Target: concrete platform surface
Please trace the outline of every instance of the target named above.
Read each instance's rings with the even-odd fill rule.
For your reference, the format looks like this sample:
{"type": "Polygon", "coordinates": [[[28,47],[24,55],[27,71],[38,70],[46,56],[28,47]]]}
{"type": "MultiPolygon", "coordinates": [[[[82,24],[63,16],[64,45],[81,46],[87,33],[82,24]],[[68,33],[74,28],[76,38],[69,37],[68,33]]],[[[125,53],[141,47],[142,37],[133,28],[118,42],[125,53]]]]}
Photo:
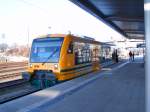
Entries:
{"type": "Polygon", "coordinates": [[[144,112],[145,101],[144,99],[145,91],[145,87],[144,82],[145,84],[144,75],[145,75],[143,66],[141,66],[141,63],[127,63],[119,64],[119,66],[115,66],[115,68],[106,68],[105,71],[89,74],[55,86],[26,96],[0,105],[0,112],[144,112]]]}
{"type": "Polygon", "coordinates": [[[124,66],[123,67],[111,72],[112,74],[108,75],[104,75],[97,80],[91,83],[78,91],[58,102],[50,106],[48,103],[35,109],[28,111],[31,112],[145,112],[145,76],[144,69],[141,63],[133,62],[134,63],[129,63],[124,66]]]}

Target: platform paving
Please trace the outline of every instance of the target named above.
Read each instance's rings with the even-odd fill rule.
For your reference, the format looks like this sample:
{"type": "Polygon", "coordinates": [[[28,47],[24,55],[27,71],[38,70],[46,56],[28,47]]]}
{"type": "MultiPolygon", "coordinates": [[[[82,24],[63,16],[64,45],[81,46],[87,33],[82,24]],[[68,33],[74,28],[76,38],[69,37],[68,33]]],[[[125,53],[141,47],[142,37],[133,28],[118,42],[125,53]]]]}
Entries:
{"type": "Polygon", "coordinates": [[[121,62],[112,66],[107,66],[109,67],[105,68],[100,72],[92,73],[66,82],[46,89],[26,96],[0,105],[0,112],[56,112],[144,112],[145,110],[145,74],[144,67],[142,61],[139,59],[132,62],[121,62]]]}
{"type": "Polygon", "coordinates": [[[107,75],[104,75],[97,80],[74,93],[73,94],[66,97],[62,100],[50,106],[47,102],[47,104],[42,106],[39,108],[34,109],[29,112],[37,112],[35,111],[42,112],[145,112],[145,73],[144,68],[140,60],[136,61],[132,62],[131,62],[122,67],[112,71],[110,70],[107,75]]]}

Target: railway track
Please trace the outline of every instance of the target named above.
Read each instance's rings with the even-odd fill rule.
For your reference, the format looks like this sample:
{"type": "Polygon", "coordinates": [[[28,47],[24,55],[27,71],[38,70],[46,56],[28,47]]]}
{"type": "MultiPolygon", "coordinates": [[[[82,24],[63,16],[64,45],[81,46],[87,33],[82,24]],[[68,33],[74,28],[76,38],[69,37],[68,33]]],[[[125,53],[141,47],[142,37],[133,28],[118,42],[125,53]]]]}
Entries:
{"type": "Polygon", "coordinates": [[[14,63],[6,63],[0,64],[0,104],[4,103],[8,101],[10,101],[19,97],[26,96],[24,95],[30,94],[39,90],[40,90],[40,89],[30,84],[30,82],[23,80],[21,76],[21,72],[25,72],[25,71],[27,67],[27,62],[16,62],[14,63]]]}
{"type": "Polygon", "coordinates": [[[13,80],[16,80],[17,78],[21,78],[21,72],[25,72],[27,68],[27,62],[13,62],[15,63],[12,62],[10,63],[6,63],[0,64],[0,83],[2,83],[6,81],[4,80],[8,81],[11,80],[9,81],[13,80]]]}
{"type": "Polygon", "coordinates": [[[10,62],[0,63],[0,66],[5,66],[9,65],[14,66],[12,65],[16,65],[20,64],[18,65],[23,64],[27,64],[29,62],[25,61],[23,62],[10,62]]]}
{"type": "Polygon", "coordinates": [[[0,83],[0,89],[4,89],[4,88],[17,85],[27,82],[27,81],[22,79],[18,79],[18,80],[11,81],[2,83],[0,83]]]}
{"type": "Polygon", "coordinates": [[[21,73],[8,73],[10,74],[0,75],[0,80],[2,80],[12,78],[16,77],[21,76],[21,73]]]}
{"type": "Polygon", "coordinates": [[[15,62],[13,63],[1,63],[0,65],[0,69],[11,68],[23,66],[21,67],[26,66],[27,66],[27,62],[15,62]]]}
{"type": "Polygon", "coordinates": [[[0,72],[1,73],[9,72],[14,71],[23,70],[27,69],[27,66],[23,66],[23,67],[9,68],[1,69],[0,72]]]}
{"type": "Polygon", "coordinates": [[[41,89],[34,87],[36,86],[32,86],[29,82],[22,79],[18,80],[12,81],[11,82],[7,82],[0,84],[0,104],[7,102],[20,97],[27,95],[40,90],[41,89]]]}
{"type": "Polygon", "coordinates": [[[26,71],[24,70],[19,70],[21,71],[8,72],[1,74],[0,75],[0,84],[6,82],[12,81],[15,80],[22,79],[22,74],[21,73],[26,71]]]}

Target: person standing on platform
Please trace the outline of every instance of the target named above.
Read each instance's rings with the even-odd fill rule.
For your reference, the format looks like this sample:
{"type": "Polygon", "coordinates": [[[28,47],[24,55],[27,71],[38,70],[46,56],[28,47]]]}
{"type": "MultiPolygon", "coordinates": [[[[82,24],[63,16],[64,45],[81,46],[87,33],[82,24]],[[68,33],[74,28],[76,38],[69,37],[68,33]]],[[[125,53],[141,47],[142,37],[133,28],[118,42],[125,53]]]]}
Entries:
{"type": "Polygon", "coordinates": [[[129,55],[129,61],[132,61],[132,52],[130,50],[129,55]]]}
{"type": "Polygon", "coordinates": [[[115,51],[113,51],[112,56],[112,61],[115,62],[115,51]]]}
{"type": "Polygon", "coordinates": [[[134,61],[134,51],[132,54],[132,61],[134,61]]]}
{"type": "Polygon", "coordinates": [[[115,56],[116,62],[117,64],[119,60],[118,59],[118,54],[116,49],[115,56]]]}

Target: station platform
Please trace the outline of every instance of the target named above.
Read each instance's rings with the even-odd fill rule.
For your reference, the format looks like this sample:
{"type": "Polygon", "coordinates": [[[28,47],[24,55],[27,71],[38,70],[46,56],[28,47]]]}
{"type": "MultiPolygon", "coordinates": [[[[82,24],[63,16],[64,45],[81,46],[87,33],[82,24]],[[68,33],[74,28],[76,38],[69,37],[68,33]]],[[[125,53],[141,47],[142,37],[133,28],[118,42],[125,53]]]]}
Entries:
{"type": "Polygon", "coordinates": [[[121,62],[112,66],[105,68],[100,72],[97,72],[86,75],[57,85],[23,97],[17,99],[0,105],[0,112],[144,112],[145,110],[145,70],[143,65],[143,61],[141,58],[137,58],[134,62],[128,62],[130,61],[122,62],[121,62]]]}

